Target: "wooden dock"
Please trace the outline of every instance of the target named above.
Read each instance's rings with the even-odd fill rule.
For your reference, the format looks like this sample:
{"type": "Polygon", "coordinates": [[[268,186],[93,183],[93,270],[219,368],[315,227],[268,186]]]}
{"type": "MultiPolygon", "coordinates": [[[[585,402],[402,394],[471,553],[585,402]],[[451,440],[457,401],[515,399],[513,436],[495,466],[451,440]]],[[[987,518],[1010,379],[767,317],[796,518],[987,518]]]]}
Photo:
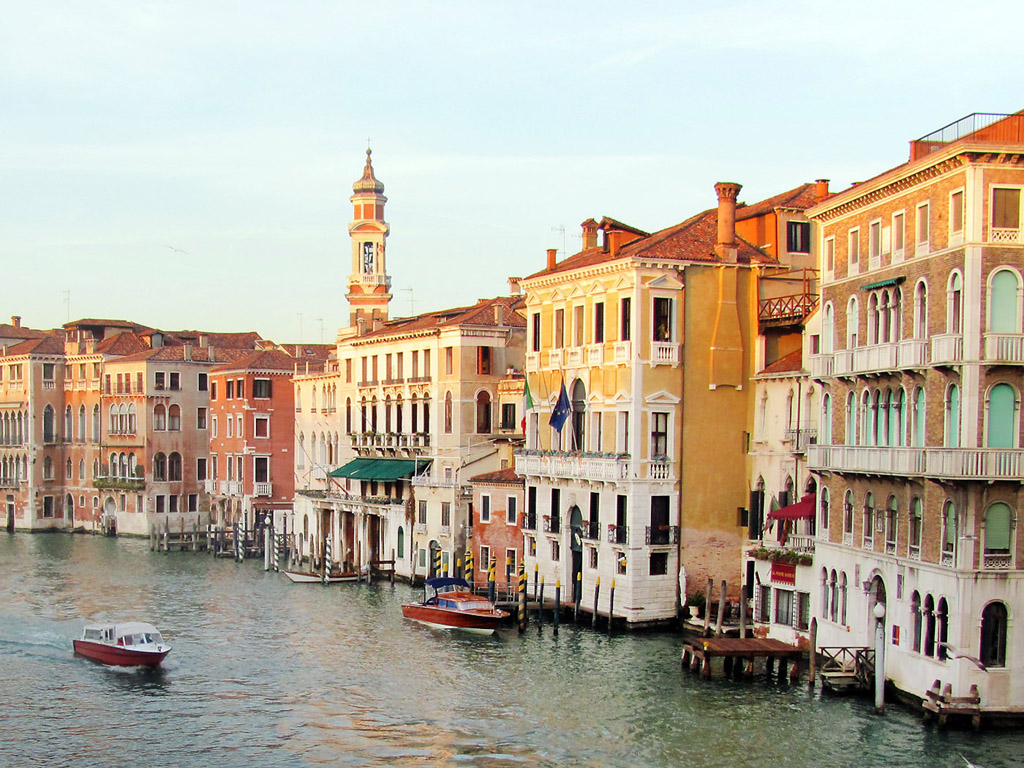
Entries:
{"type": "Polygon", "coordinates": [[[929,722],[934,716],[940,729],[946,727],[949,717],[953,716],[970,718],[972,727],[977,732],[981,727],[981,711],[979,690],[976,685],[970,685],[969,696],[957,697],[952,696],[951,685],[947,683],[940,689],[940,680],[935,680],[932,686],[922,701],[925,722],[929,722]]]}
{"type": "Polygon", "coordinates": [[[700,671],[704,679],[712,679],[712,659],[723,658],[723,671],[725,675],[752,675],[755,659],[764,658],[768,675],[772,675],[777,661],[779,680],[785,680],[787,663],[791,663],[789,677],[792,682],[798,681],[803,652],[798,646],[767,638],[744,638],[714,637],[686,639],[682,653],[683,670],[700,671]]]}

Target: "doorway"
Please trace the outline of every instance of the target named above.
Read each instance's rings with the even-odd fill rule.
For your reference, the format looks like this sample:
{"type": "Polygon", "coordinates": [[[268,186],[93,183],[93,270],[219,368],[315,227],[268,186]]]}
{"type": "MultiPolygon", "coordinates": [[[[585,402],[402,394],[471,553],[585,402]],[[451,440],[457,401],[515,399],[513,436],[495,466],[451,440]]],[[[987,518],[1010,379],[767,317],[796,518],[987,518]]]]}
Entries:
{"type": "Polygon", "coordinates": [[[579,602],[582,597],[582,577],[583,547],[582,543],[583,535],[583,523],[581,511],[577,505],[573,505],[570,511],[571,559],[573,594],[573,602],[579,602]]]}

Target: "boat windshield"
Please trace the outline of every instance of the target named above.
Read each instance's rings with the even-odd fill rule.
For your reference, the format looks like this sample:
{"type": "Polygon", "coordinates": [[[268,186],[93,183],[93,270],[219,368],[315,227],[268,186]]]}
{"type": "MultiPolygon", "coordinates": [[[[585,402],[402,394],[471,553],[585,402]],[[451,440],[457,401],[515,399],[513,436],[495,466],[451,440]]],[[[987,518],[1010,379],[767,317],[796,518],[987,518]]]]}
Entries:
{"type": "Polygon", "coordinates": [[[458,606],[460,610],[468,611],[469,610],[484,610],[488,611],[492,610],[492,605],[487,600],[482,600],[480,601],[459,601],[458,606]]]}
{"type": "Polygon", "coordinates": [[[88,640],[97,640],[97,641],[102,639],[102,634],[101,630],[97,629],[86,629],[83,635],[83,639],[88,640]]]}

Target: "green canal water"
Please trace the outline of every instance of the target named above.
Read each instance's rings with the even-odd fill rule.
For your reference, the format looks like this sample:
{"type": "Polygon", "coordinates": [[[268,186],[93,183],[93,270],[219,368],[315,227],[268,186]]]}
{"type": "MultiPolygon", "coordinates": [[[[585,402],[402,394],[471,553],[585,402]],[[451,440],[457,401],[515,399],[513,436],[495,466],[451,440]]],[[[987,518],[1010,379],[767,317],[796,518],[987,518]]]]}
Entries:
{"type": "Polygon", "coordinates": [[[923,725],[915,714],[893,706],[885,717],[874,716],[868,702],[766,681],[705,683],[680,671],[678,639],[670,634],[606,635],[563,624],[557,637],[549,624],[520,636],[513,628],[489,637],[450,634],[403,621],[399,605],[417,594],[406,585],[293,585],[253,560],[240,564],[199,553],[151,553],[144,542],[69,535],[0,535],[0,766],[150,767],[201,766],[236,768],[387,765],[406,766],[789,766],[965,766],[960,753],[985,768],[1005,768],[1024,764],[1024,733],[939,732],[923,725]],[[134,619],[154,622],[174,647],[163,668],[155,673],[110,669],[72,655],[72,641],[85,621],[134,619]]]}

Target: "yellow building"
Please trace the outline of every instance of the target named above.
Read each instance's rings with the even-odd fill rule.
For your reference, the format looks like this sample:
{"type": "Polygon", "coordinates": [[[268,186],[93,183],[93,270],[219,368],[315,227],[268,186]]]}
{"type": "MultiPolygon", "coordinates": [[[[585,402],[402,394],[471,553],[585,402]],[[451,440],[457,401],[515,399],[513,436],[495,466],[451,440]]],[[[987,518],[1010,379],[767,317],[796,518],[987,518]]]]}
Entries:
{"type": "Polygon", "coordinates": [[[536,565],[547,584],[563,583],[563,599],[573,601],[576,584],[585,609],[592,610],[598,577],[601,581],[598,614],[608,614],[611,585],[615,584],[614,616],[634,625],[674,619],[680,603],[680,584],[692,595],[710,578],[729,580],[730,591],[739,592],[742,547],[746,540],[740,512],[748,500],[748,434],[753,417],[750,379],[758,334],[758,280],[763,266],[777,267],[779,260],[736,234],[738,184],[716,184],[719,206],[652,235],[611,219],[583,222],[584,250],[558,263],[550,250],[546,268],[523,280],[528,316],[527,379],[534,406],[527,418],[527,448],[517,455],[515,471],[526,478],[525,557],[528,569],[536,565]],[[560,430],[548,425],[553,412],[568,411],[560,430]]]}

